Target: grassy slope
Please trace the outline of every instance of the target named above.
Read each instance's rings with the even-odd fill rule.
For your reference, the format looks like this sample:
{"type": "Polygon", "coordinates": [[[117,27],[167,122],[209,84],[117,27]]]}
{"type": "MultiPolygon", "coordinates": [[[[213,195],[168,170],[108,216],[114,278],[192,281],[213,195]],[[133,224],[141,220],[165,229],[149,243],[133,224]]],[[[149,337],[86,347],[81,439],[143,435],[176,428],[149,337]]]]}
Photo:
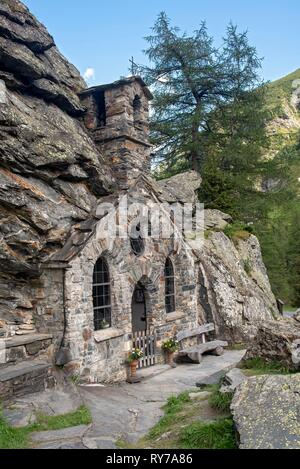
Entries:
{"type": "Polygon", "coordinates": [[[165,414],[155,426],[150,431],[147,436],[143,437],[139,442],[131,445],[123,441],[118,441],[118,446],[122,448],[184,449],[235,449],[237,448],[233,423],[229,409],[229,400],[223,398],[219,399],[218,386],[209,386],[204,390],[211,392],[210,396],[202,396],[200,390],[198,399],[191,400],[188,392],[183,393],[178,396],[173,396],[169,398],[167,404],[163,407],[165,414]]]}
{"type": "Polygon", "coordinates": [[[90,411],[85,406],[81,406],[76,411],[61,415],[55,416],[48,416],[41,413],[37,413],[35,423],[25,427],[17,428],[10,427],[0,413],[0,449],[19,449],[28,448],[30,445],[30,434],[34,432],[50,430],[57,430],[84,424],[87,425],[92,422],[90,411]]]}
{"type": "MultiPolygon", "coordinates": [[[[233,393],[223,394],[219,392],[220,384],[206,385],[200,390],[193,389],[193,394],[198,393],[199,397],[191,399],[188,391],[176,396],[169,397],[167,404],[163,406],[164,415],[145,437],[141,438],[137,443],[130,444],[123,440],[118,442],[119,447],[125,449],[139,449],[143,448],[152,449],[237,449],[237,443],[233,420],[230,411],[230,405],[233,397],[233,393]]],[[[260,358],[254,358],[240,363],[240,367],[246,376],[277,375],[293,373],[277,362],[268,363],[260,358]]]]}
{"type": "MultiPolygon", "coordinates": [[[[288,158],[291,176],[290,186],[299,187],[299,197],[300,195],[300,184],[297,182],[300,177],[300,154],[299,150],[300,134],[300,113],[291,102],[291,98],[294,91],[293,84],[294,80],[300,80],[300,69],[282,78],[267,85],[266,92],[267,107],[270,113],[270,120],[268,127],[270,135],[271,147],[268,156],[273,157],[280,155],[286,161],[288,158]]],[[[287,258],[287,250],[289,246],[288,231],[292,218],[293,210],[291,202],[280,203],[280,198],[278,205],[274,206],[269,213],[269,221],[267,225],[263,220],[257,231],[261,244],[265,262],[268,270],[274,293],[278,297],[289,303],[293,300],[293,279],[289,278],[289,272],[287,258]]]]}

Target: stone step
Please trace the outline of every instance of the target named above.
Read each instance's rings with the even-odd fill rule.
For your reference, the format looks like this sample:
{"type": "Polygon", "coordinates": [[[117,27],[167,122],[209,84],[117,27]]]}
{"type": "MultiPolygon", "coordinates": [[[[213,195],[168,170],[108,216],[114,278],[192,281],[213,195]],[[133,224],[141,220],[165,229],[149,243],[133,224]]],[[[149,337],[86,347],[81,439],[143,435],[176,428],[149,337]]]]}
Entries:
{"type": "Polygon", "coordinates": [[[8,366],[6,368],[0,369],[0,399],[7,400],[13,397],[19,397],[31,393],[42,391],[48,387],[52,387],[54,383],[53,377],[51,375],[51,364],[44,361],[36,360],[26,361],[8,366]]]}
{"type": "Polygon", "coordinates": [[[15,336],[9,338],[3,339],[5,340],[6,348],[18,347],[18,346],[30,344],[46,340],[52,340],[52,335],[48,334],[43,334],[35,333],[35,334],[15,336]]]}
{"type": "Polygon", "coordinates": [[[16,336],[4,339],[1,344],[1,353],[0,368],[6,367],[8,364],[21,362],[25,360],[31,360],[40,356],[41,355],[46,353],[48,348],[52,343],[52,335],[46,334],[32,334],[16,336]]]}

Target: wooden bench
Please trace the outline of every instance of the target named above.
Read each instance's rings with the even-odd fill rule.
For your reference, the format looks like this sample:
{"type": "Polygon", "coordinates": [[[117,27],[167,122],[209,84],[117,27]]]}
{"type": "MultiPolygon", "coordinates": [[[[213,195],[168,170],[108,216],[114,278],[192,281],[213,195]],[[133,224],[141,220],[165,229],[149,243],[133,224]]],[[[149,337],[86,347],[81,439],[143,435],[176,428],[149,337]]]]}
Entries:
{"type": "Polygon", "coordinates": [[[201,363],[203,354],[210,352],[215,355],[219,356],[223,355],[224,351],[224,347],[228,346],[228,342],[219,340],[215,340],[207,342],[206,339],[206,335],[210,332],[215,330],[214,324],[210,323],[209,324],[205,324],[195,329],[182,331],[177,334],[177,339],[179,343],[186,339],[196,337],[200,337],[201,343],[192,347],[184,348],[178,351],[178,357],[187,357],[194,362],[201,363]]]}

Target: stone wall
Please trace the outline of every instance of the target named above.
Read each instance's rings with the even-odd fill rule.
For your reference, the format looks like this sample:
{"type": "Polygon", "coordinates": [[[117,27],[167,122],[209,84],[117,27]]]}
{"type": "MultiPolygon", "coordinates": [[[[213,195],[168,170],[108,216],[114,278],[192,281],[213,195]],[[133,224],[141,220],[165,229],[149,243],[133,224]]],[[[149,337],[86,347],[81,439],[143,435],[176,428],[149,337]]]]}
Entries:
{"type": "Polygon", "coordinates": [[[164,358],[160,350],[161,344],[167,338],[175,336],[176,332],[183,329],[197,327],[196,283],[194,265],[194,258],[191,251],[183,241],[179,240],[174,248],[174,242],[168,239],[156,241],[150,238],[146,240],[143,255],[137,256],[132,252],[129,239],[100,239],[96,236],[102,231],[97,229],[94,235],[80,253],[70,263],[70,268],[66,272],[66,285],[67,327],[66,342],[70,349],[73,360],[65,368],[92,381],[110,382],[123,380],[126,376],[126,359],[132,344],[132,296],[136,285],[139,281],[144,285],[146,294],[147,322],[151,332],[156,332],[158,341],[157,359],[160,363],[164,358]],[[92,282],[94,266],[100,255],[105,258],[109,267],[111,280],[112,325],[110,329],[94,331],[93,316],[92,282]],[[176,312],[167,314],[165,310],[165,291],[164,268],[168,255],[174,264],[176,291],[176,312]]]}
{"type": "Polygon", "coordinates": [[[149,106],[148,102],[151,95],[140,78],[129,78],[111,84],[92,88],[81,93],[82,104],[88,109],[84,119],[84,123],[105,159],[112,169],[114,176],[118,181],[119,187],[126,188],[130,182],[142,174],[150,173],[150,153],[151,145],[149,145],[149,106]],[[98,120],[99,106],[105,106],[105,125],[98,120]],[[99,92],[103,95],[101,104],[99,92]],[[134,103],[138,99],[137,110],[134,103]]]}

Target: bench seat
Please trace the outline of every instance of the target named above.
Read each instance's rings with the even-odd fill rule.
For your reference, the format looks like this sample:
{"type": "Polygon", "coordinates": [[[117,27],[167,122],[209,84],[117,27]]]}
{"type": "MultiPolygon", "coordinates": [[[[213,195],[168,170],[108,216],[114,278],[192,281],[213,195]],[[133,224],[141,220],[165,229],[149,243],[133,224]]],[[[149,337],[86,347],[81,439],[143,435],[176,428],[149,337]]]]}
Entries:
{"type": "Polygon", "coordinates": [[[177,353],[179,357],[188,356],[190,360],[197,363],[201,363],[202,359],[202,355],[206,353],[211,352],[219,356],[224,353],[224,347],[228,347],[228,342],[219,340],[215,340],[208,342],[191,347],[181,350],[177,353]]]}

